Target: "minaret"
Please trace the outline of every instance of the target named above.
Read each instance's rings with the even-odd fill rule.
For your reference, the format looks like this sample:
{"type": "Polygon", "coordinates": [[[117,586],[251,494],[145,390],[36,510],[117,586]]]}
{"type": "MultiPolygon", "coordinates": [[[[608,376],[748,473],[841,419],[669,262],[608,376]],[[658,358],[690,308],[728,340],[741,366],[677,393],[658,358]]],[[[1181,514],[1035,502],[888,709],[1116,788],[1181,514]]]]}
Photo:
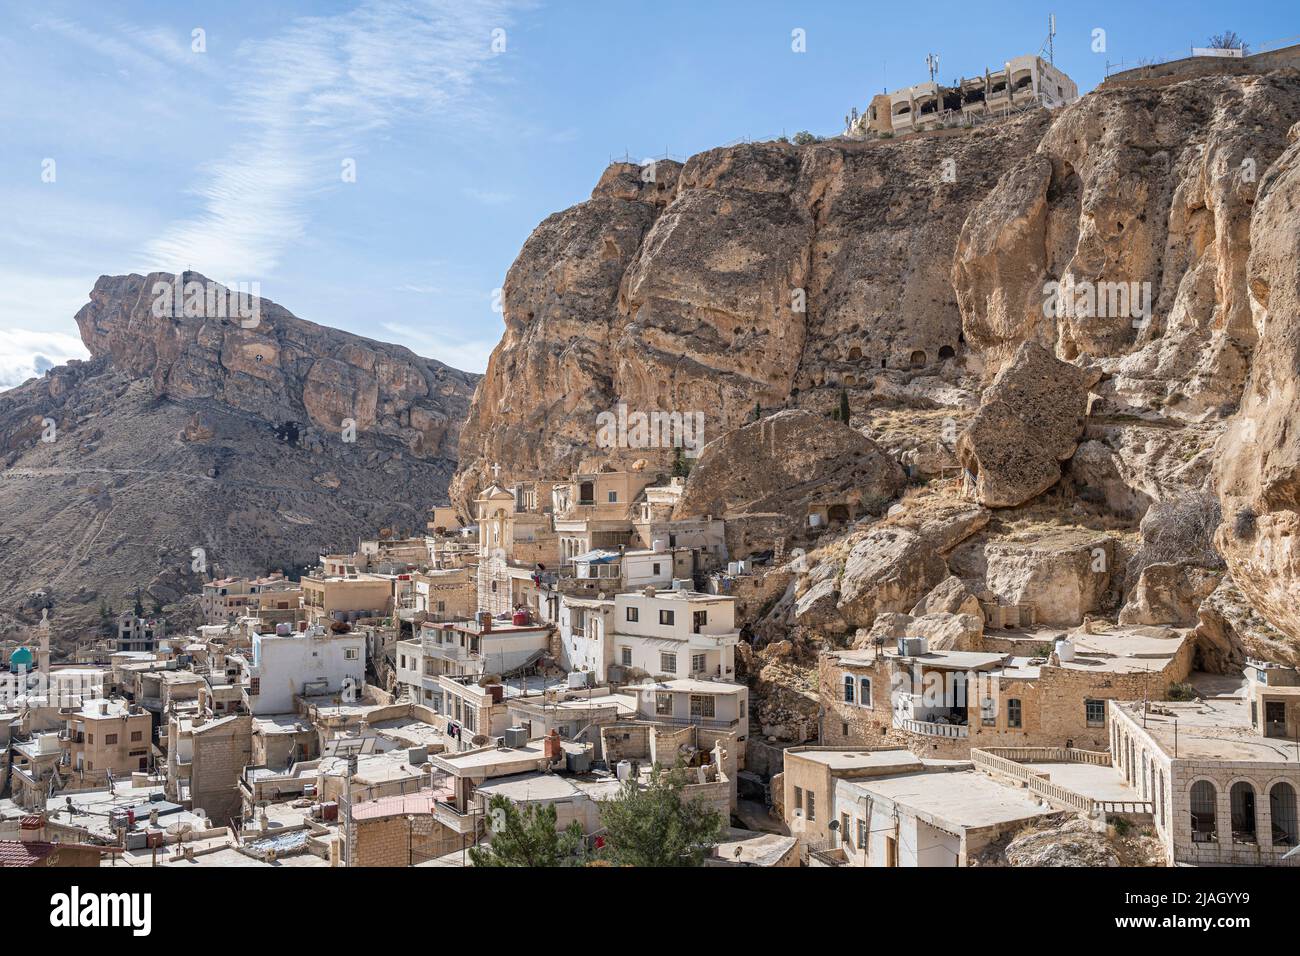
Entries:
{"type": "Polygon", "coordinates": [[[48,617],[48,608],[43,608],[40,626],[40,637],[37,667],[40,674],[48,681],[50,674],[50,631],[48,617]]]}

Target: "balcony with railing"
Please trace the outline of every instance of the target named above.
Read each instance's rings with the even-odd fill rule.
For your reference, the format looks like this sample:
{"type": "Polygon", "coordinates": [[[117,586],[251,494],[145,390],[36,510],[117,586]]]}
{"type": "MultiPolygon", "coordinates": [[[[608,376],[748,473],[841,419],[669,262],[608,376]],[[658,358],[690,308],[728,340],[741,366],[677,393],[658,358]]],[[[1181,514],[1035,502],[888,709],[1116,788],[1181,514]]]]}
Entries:
{"type": "Polygon", "coordinates": [[[937,722],[895,717],[893,726],[897,729],[923,736],[956,739],[967,738],[969,734],[967,725],[962,724],[937,722]]]}

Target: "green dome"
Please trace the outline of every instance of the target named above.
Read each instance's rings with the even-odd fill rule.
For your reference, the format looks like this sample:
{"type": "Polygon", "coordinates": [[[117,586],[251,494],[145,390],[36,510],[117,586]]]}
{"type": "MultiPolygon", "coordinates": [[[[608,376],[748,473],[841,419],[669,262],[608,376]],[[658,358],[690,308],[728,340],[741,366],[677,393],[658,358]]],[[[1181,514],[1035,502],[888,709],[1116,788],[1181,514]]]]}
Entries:
{"type": "Polygon", "coordinates": [[[16,672],[20,667],[24,667],[28,670],[32,670],[33,660],[33,654],[27,647],[20,647],[11,654],[10,659],[10,667],[11,671],[16,672]]]}

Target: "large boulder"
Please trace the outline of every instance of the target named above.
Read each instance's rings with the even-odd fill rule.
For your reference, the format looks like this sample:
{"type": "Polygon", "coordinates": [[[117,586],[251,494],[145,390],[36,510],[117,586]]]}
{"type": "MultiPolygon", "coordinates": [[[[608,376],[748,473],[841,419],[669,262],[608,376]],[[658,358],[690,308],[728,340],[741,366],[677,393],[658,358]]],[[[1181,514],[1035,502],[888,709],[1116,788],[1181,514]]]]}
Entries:
{"type": "Polygon", "coordinates": [[[973,541],[966,549],[979,549],[982,553],[962,555],[962,570],[982,570],[986,588],[1003,604],[1033,604],[1037,610],[1037,619],[1041,624],[1063,627],[1079,625],[1085,616],[1103,605],[1111,588],[1116,556],[1114,539],[1105,534],[1078,530],[1069,530],[1018,539],[995,539],[982,543],[973,541]]]}
{"type": "Polygon", "coordinates": [[[894,526],[884,526],[868,532],[852,549],[845,563],[840,585],[839,613],[847,622],[860,627],[869,627],[880,612],[904,612],[949,574],[945,561],[929,542],[916,532],[894,526]]]}
{"type": "Polygon", "coordinates": [[[1146,565],[1119,616],[1119,624],[1166,625],[1181,627],[1194,627],[1198,621],[1198,611],[1202,603],[1218,586],[1222,574],[1190,562],[1154,563],[1146,565]]]}
{"type": "Polygon", "coordinates": [[[1061,463],[1073,455],[1083,431],[1089,391],[1101,374],[1060,361],[1036,344],[1024,343],[984,393],[980,410],[958,440],[958,455],[964,468],[974,477],[976,500],[988,507],[1017,507],[1052,487],[1061,477],[1061,463]]]}
{"type": "Polygon", "coordinates": [[[686,482],[682,496],[674,510],[674,518],[747,513],[780,513],[787,516],[790,533],[804,525],[810,508],[828,508],[848,519],[882,511],[907,481],[900,465],[868,438],[844,424],[805,410],[786,410],[728,432],[705,445],[686,482]]]}
{"type": "Polygon", "coordinates": [[[937,613],[981,615],[981,609],[978,599],[960,578],[951,575],[933,588],[911,611],[912,616],[920,616],[937,613]]]}

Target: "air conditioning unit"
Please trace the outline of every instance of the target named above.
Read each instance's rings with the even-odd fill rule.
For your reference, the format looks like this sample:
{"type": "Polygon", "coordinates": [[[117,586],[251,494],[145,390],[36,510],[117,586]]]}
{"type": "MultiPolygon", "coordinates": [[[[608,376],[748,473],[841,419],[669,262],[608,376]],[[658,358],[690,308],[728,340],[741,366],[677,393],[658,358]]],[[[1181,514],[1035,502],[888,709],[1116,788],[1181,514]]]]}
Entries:
{"type": "Polygon", "coordinates": [[[502,741],[507,748],[516,749],[526,746],[528,742],[528,733],[523,727],[517,726],[506,728],[502,741]]]}

